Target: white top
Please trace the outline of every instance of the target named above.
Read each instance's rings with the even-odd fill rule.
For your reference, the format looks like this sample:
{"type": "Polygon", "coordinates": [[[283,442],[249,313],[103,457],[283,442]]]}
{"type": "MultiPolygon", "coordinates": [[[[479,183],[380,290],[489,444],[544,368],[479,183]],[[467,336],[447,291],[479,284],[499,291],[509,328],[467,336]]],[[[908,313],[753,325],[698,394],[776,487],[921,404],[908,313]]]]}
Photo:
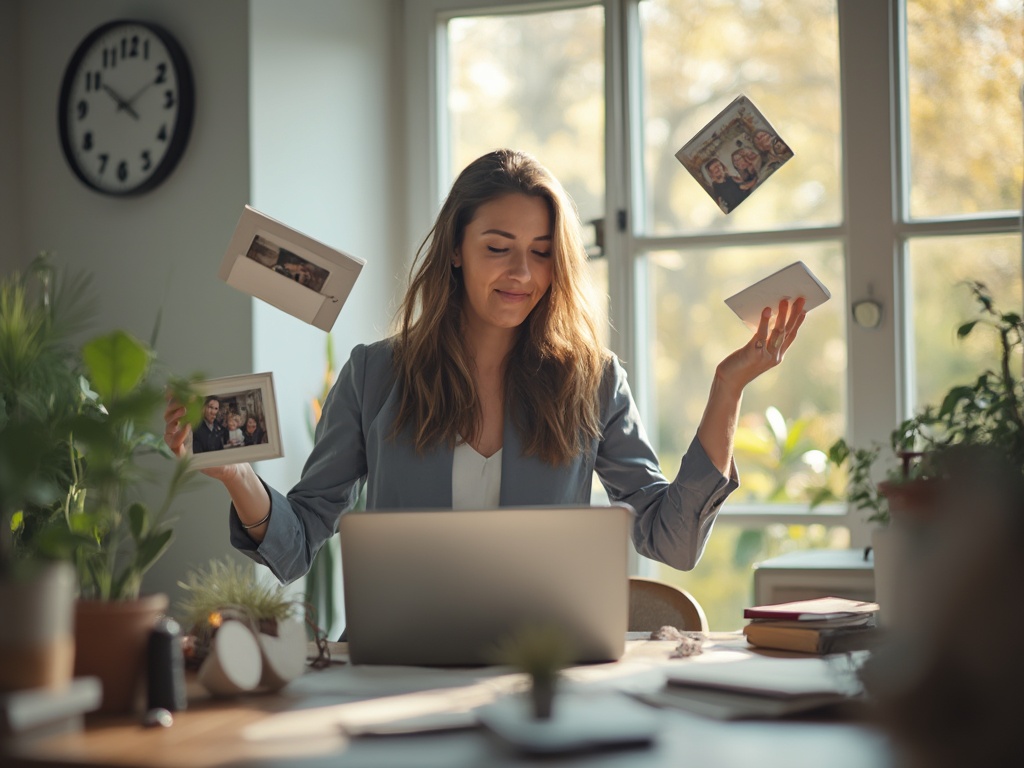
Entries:
{"type": "Polygon", "coordinates": [[[490,509],[499,507],[501,479],[501,464],[502,448],[490,457],[485,457],[480,454],[467,443],[463,442],[456,446],[454,450],[452,472],[452,497],[453,509],[490,509]]]}

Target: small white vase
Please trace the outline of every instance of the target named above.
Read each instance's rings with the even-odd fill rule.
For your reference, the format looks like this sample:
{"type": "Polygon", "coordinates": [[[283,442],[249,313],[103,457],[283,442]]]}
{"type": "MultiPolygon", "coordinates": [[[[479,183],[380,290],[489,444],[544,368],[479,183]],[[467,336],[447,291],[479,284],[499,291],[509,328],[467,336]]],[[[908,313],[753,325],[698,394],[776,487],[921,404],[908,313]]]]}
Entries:
{"type": "Polygon", "coordinates": [[[219,627],[212,641],[209,653],[199,669],[198,680],[214,696],[233,696],[252,691],[260,684],[263,667],[260,647],[255,635],[243,622],[228,619],[219,627]]]}
{"type": "Polygon", "coordinates": [[[290,619],[278,623],[277,636],[259,632],[257,637],[262,655],[262,674],[259,685],[263,689],[270,691],[278,690],[302,674],[306,666],[307,642],[304,623],[297,619],[290,619]]]}

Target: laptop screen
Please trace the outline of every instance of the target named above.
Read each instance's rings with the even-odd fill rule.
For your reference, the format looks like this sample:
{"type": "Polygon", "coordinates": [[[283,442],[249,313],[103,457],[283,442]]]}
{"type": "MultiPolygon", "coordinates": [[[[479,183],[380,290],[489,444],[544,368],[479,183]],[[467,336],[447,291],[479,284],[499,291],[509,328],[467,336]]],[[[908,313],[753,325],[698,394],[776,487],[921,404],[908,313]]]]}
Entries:
{"type": "Polygon", "coordinates": [[[427,510],[354,512],[343,516],[339,524],[349,652],[352,663],[445,666],[494,664],[496,647],[524,627],[557,626],[571,643],[575,662],[610,661],[622,655],[628,621],[628,575],[629,531],[633,514],[628,505],[562,506],[506,508],[482,511],[427,510]]]}

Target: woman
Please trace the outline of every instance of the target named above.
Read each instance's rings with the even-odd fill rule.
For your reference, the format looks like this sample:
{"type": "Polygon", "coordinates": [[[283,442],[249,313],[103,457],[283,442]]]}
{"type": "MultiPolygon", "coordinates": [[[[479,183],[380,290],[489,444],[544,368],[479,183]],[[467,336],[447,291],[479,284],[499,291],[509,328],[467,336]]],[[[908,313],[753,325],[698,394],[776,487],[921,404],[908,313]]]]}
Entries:
{"type": "MultiPolygon", "coordinates": [[[[586,258],[573,205],[550,173],[527,154],[501,149],[477,159],[459,175],[414,263],[395,336],[373,344],[356,346],[328,396],[302,477],[286,496],[264,484],[246,463],[203,470],[224,483],[231,495],[231,543],[287,583],[305,573],[319,547],[336,529],[339,516],[354,506],[365,484],[368,508],[453,508],[589,503],[592,473],[596,470],[612,500],[628,503],[636,510],[631,537],[638,552],[683,570],[695,566],[721,503],[738,484],[731,449],[744,385],[780,362],[803,321],[802,301],[781,304],[771,333],[767,307],[754,338],[719,364],[701,424],[673,483],[665,479],[643,429],[620,363],[601,347],[586,296],[586,258]]],[[[166,442],[180,455],[189,428],[178,403],[168,404],[166,442]]]]}
{"type": "Polygon", "coordinates": [[[264,431],[260,428],[257,420],[255,416],[249,415],[246,420],[246,425],[243,433],[244,445],[248,446],[261,444],[264,440],[264,431]]]}

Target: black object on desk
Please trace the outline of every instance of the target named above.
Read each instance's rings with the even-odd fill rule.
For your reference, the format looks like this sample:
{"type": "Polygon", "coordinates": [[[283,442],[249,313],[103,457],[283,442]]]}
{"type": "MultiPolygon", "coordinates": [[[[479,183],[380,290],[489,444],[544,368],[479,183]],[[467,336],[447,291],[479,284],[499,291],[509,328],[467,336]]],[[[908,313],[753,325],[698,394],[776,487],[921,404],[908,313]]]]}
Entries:
{"type": "Polygon", "coordinates": [[[179,624],[169,617],[163,617],[157,623],[150,634],[148,645],[147,674],[147,710],[162,709],[172,712],[185,710],[187,706],[186,687],[184,669],[184,657],[181,644],[181,632],[179,624]]]}

